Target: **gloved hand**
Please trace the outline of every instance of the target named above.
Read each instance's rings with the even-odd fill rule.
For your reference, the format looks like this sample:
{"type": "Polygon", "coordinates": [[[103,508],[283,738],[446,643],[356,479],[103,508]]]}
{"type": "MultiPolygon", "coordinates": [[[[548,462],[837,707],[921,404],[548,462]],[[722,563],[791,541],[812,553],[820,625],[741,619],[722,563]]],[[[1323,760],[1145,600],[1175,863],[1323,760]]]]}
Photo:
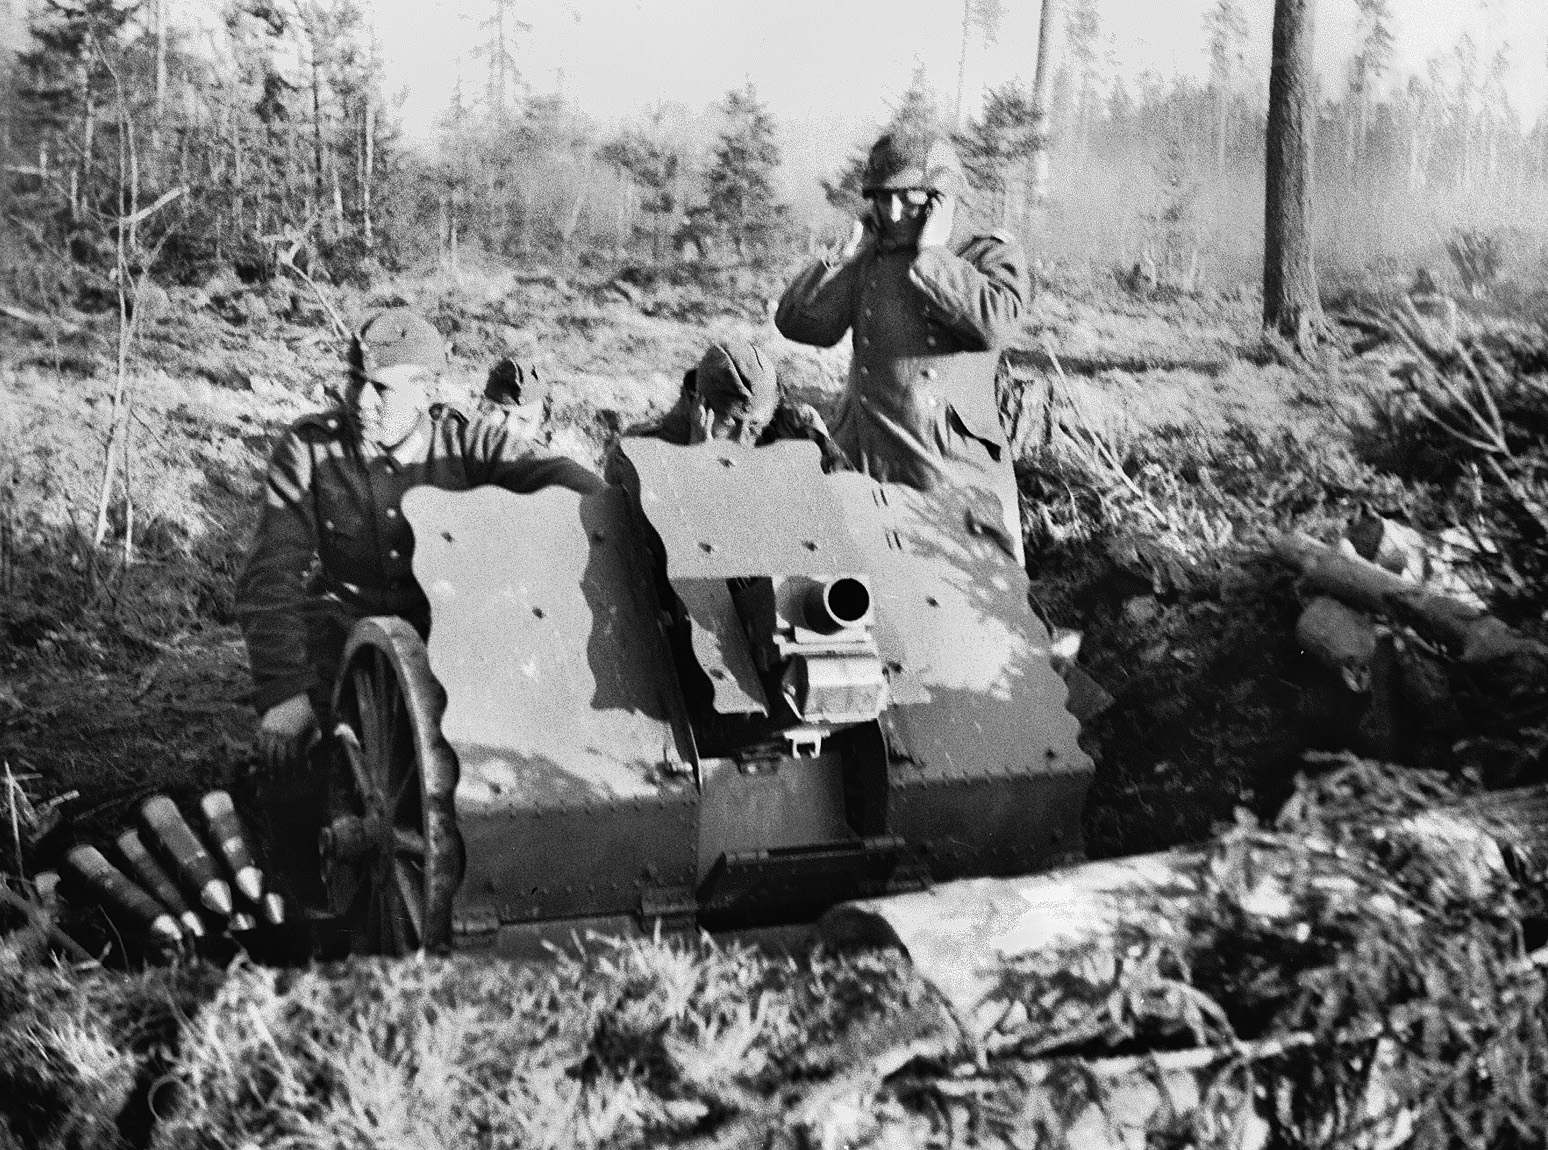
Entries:
{"type": "Polygon", "coordinates": [[[955,197],[948,194],[932,195],[925,211],[925,220],[916,243],[921,251],[931,247],[944,246],[949,241],[953,228],[955,208],[955,197]]]}
{"type": "Polygon", "coordinates": [[[851,261],[874,244],[875,230],[869,206],[864,216],[854,221],[849,237],[835,255],[835,259],[841,263],[851,261]]]}
{"type": "Polygon", "coordinates": [[[299,693],[268,709],[260,719],[258,734],[258,750],[264,765],[271,773],[278,774],[295,769],[318,734],[317,720],[307,694],[299,693]]]}

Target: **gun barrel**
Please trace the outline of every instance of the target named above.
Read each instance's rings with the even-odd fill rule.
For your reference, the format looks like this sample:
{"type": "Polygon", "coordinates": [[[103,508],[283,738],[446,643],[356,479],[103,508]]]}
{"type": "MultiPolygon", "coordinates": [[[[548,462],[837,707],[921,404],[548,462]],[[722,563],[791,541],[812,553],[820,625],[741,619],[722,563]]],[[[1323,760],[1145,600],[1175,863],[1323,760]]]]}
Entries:
{"type": "Polygon", "coordinates": [[[814,583],[806,594],[804,608],[805,622],[810,629],[825,633],[861,626],[871,618],[872,599],[869,587],[863,579],[854,576],[844,575],[814,583]]]}
{"type": "Polygon", "coordinates": [[[74,847],[66,854],[66,865],[111,909],[165,943],[176,944],[182,941],[182,932],[175,918],[149,894],[110,863],[96,847],[82,844],[74,847]]]}
{"type": "Polygon", "coordinates": [[[233,909],[230,886],[221,878],[215,859],[194,834],[171,799],[162,794],[146,799],[140,808],[141,817],[147,829],[164,850],[189,889],[198,892],[199,899],[208,910],[223,916],[229,916],[233,909]]]}
{"type": "Polygon", "coordinates": [[[216,846],[229,867],[238,890],[251,902],[258,903],[263,895],[263,875],[255,863],[231,797],[225,790],[215,790],[204,795],[200,801],[200,806],[216,846]]]}

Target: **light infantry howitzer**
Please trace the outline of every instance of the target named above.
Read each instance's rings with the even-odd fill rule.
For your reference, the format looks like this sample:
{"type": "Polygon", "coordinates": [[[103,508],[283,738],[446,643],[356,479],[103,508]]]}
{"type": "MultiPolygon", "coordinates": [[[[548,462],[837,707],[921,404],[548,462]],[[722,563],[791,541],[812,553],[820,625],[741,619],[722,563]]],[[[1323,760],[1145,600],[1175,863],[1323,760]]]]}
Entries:
{"type": "Polygon", "coordinates": [[[520,952],[584,928],[738,927],[803,921],[844,899],[882,895],[957,876],[1021,874],[1080,856],[1080,812],[1092,769],[1048,658],[1049,635],[1028,608],[1026,575],[1000,544],[979,529],[987,493],[945,486],[927,494],[852,473],[823,475],[816,446],[798,441],[754,449],[714,443],[688,448],[632,438],[619,445],[610,489],[598,493],[411,490],[402,507],[415,533],[414,573],[433,607],[428,645],[401,619],[367,618],[353,630],[333,698],[335,785],[320,851],[330,902],[360,951],[393,953],[457,945],[520,952]]]}

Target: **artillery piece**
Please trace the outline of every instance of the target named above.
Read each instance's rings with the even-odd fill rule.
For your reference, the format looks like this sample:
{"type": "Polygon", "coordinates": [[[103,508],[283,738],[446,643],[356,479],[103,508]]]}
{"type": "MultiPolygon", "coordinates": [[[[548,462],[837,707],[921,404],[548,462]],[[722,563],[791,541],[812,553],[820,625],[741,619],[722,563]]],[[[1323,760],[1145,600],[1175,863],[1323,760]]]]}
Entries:
{"type": "Polygon", "coordinates": [[[982,493],[949,487],[925,493],[851,473],[823,475],[815,445],[798,441],[754,449],[715,443],[685,449],[650,439],[624,439],[614,456],[609,489],[586,497],[561,488],[521,496],[490,488],[456,493],[417,488],[402,503],[417,538],[413,569],[433,608],[429,644],[399,619],[367,618],[352,631],[334,696],[336,765],[320,852],[330,901],[360,951],[390,953],[458,946],[529,954],[540,940],[587,929],[740,928],[804,921],[836,903],[964,876],[1025,874],[1081,855],[1080,812],[1092,770],[1048,655],[1049,635],[1027,606],[1027,577],[997,539],[998,509],[981,507],[982,493]]]}

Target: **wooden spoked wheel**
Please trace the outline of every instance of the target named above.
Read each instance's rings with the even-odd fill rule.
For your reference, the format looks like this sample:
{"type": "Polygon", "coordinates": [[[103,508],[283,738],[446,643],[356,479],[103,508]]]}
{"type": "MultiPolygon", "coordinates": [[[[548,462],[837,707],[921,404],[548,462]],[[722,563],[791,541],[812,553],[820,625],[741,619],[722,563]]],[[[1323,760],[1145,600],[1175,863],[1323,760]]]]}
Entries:
{"type": "Polygon", "coordinates": [[[330,910],[344,920],[355,953],[396,955],[449,948],[451,938],[451,905],[464,865],[455,819],[456,759],[439,731],[446,696],[430,670],[425,646],[410,624],[390,616],[364,619],[351,631],[334,697],[335,749],[327,818],[319,845],[330,910]]]}

